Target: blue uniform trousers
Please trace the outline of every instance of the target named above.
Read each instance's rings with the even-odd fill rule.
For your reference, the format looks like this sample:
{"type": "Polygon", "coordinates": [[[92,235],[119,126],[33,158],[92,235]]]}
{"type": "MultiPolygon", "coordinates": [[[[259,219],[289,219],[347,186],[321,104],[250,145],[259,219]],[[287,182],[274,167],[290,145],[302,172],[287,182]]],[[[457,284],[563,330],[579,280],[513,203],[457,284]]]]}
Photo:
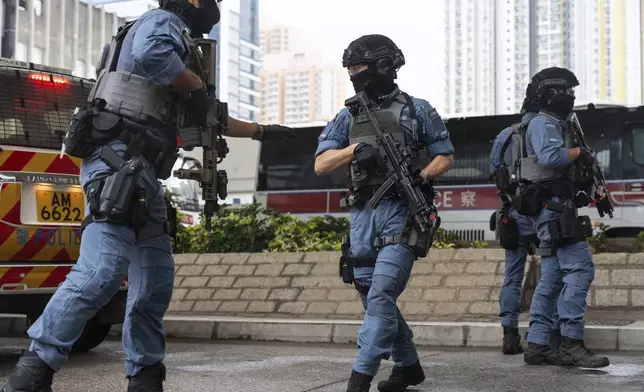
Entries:
{"type": "MultiPolygon", "coordinates": [[[[528,253],[527,249],[523,247],[518,247],[517,249],[505,250],[505,261],[504,280],[499,297],[501,324],[503,327],[514,328],[518,328],[518,319],[521,309],[521,302],[522,286],[528,253]]],[[[530,218],[520,215],[511,207],[510,214],[517,222],[520,237],[526,237],[537,233],[530,218]]],[[[552,329],[559,330],[557,309],[555,309],[553,317],[555,321],[552,329]]]]}
{"type": "MultiPolygon", "coordinates": [[[[572,339],[583,340],[584,334],[584,318],[587,308],[586,299],[590,285],[594,279],[594,266],[588,242],[583,241],[557,248],[555,256],[541,256],[541,277],[535,292],[530,311],[530,324],[527,341],[543,345],[549,344],[550,330],[553,328],[555,307],[558,311],[561,334],[572,339]]],[[[549,248],[552,243],[547,225],[547,221],[559,221],[561,213],[543,208],[536,217],[531,218],[535,225],[540,242],[540,248],[549,248]]],[[[561,202],[559,198],[553,197],[554,202],[561,202]]]]}
{"type": "Polygon", "coordinates": [[[358,372],[372,376],[377,373],[382,359],[392,358],[397,366],[408,366],[418,362],[418,355],[413,340],[413,334],[397,306],[396,302],[408,283],[415,258],[414,253],[404,244],[394,244],[385,246],[378,252],[373,244],[376,237],[396,235],[402,233],[409,213],[406,205],[401,201],[383,199],[375,210],[366,207],[360,210],[353,209],[351,213],[351,228],[350,232],[351,254],[356,257],[377,257],[375,267],[362,267],[354,269],[355,278],[361,284],[370,288],[367,295],[360,294],[365,311],[364,322],[359,331],[358,342],[359,350],[353,369],[358,372]]]}
{"type": "MultiPolygon", "coordinates": [[[[52,297],[41,316],[28,331],[31,341],[30,350],[35,351],[41,359],[57,372],[62,367],[74,342],[79,338],[87,321],[93,317],[100,308],[104,307],[117,292],[127,273],[129,284],[126,313],[123,328],[123,343],[127,376],[134,376],[144,367],[162,361],[165,355],[165,335],[163,325],[163,317],[168,308],[172,294],[174,279],[174,266],[169,235],[164,234],[136,243],[133,229],[120,225],[95,221],[86,227],[82,235],[78,262],[52,297]]],[[[167,210],[161,184],[155,189],[148,189],[149,220],[160,223],[167,221],[167,210]]],[[[111,171],[96,155],[84,160],[81,169],[81,181],[84,186],[96,176],[111,171]]],[[[121,156],[126,147],[119,142],[111,145],[121,156]]],[[[86,215],[90,212],[86,206],[86,215]]]]}

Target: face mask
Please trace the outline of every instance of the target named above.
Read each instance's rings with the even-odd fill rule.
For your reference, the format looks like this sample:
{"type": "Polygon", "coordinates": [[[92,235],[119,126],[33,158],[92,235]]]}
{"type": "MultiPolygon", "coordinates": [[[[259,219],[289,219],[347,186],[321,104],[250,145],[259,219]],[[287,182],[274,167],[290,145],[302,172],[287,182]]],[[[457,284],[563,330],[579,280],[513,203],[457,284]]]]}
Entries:
{"type": "Polygon", "coordinates": [[[562,118],[565,119],[573,110],[575,98],[574,96],[564,93],[559,93],[552,98],[546,109],[552,112],[562,118]]]}
{"type": "Polygon", "coordinates": [[[219,22],[220,18],[220,12],[214,0],[201,0],[200,7],[196,7],[186,1],[170,2],[164,8],[182,18],[191,30],[191,34],[193,38],[201,38],[204,34],[208,34],[212,29],[215,24],[219,22]]]}
{"type": "Polygon", "coordinates": [[[372,74],[367,71],[369,70],[364,70],[360,72],[350,76],[350,79],[353,85],[355,93],[358,93],[366,89],[373,81],[372,74]]]}
{"type": "Polygon", "coordinates": [[[202,34],[208,34],[212,30],[213,26],[219,22],[220,18],[220,12],[214,0],[201,0],[199,4],[199,8],[194,9],[195,18],[194,16],[195,28],[195,32],[202,34]]]}
{"type": "Polygon", "coordinates": [[[355,92],[357,93],[364,90],[371,99],[376,99],[381,96],[391,93],[395,88],[395,84],[392,78],[385,76],[380,76],[370,72],[368,70],[364,70],[350,77],[350,79],[354,87],[355,92]]]}

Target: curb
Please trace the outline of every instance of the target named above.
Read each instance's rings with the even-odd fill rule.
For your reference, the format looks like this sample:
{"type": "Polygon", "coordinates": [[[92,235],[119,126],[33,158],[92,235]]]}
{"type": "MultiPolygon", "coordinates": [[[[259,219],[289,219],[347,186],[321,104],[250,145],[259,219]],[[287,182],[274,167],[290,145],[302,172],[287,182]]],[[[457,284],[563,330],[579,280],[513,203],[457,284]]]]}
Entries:
{"type": "MultiPolygon", "coordinates": [[[[272,341],[300,343],[323,343],[356,344],[358,331],[362,324],[362,320],[294,319],[167,315],[164,320],[166,336],[170,338],[209,340],[239,340],[272,341]]],[[[419,346],[452,347],[482,347],[501,348],[503,333],[499,324],[490,322],[417,322],[409,321],[409,325],[413,331],[415,343],[419,346]]],[[[626,326],[608,325],[586,325],[585,334],[585,344],[589,349],[624,351],[644,351],[644,321],[636,321],[626,326]]],[[[26,328],[26,319],[20,316],[0,314],[0,336],[24,335],[26,328]]],[[[120,337],[122,324],[112,326],[109,336],[120,337]]],[[[524,322],[519,325],[520,333],[523,338],[529,324],[524,322]]],[[[522,338],[522,345],[527,346],[527,342],[522,338]]]]}
{"type": "MultiPolygon", "coordinates": [[[[329,343],[356,344],[358,332],[363,320],[306,320],[204,316],[187,316],[169,315],[164,319],[166,334],[169,338],[211,340],[239,340],[272,341],[304,343],[329,343]]],[[[408,322],[414,334],[414,341],[418,346],[457,347],[488,347],[501,348],[504,331],[498,323],[486,322],[408,322]]],[[[637,321],[625,326],[587,325],[585,332],[585,345],[592,349],[630,351],[644,350],[644,321],[637,321]]],[[[529,323],[520,323],[520,335],[524,337],[529,323]]],[[[114,326],[110,335],[120,336],[120,326],[114,326]]],[[[522,344],[527,347],[527,342],[522,338],[522,344]]]]}

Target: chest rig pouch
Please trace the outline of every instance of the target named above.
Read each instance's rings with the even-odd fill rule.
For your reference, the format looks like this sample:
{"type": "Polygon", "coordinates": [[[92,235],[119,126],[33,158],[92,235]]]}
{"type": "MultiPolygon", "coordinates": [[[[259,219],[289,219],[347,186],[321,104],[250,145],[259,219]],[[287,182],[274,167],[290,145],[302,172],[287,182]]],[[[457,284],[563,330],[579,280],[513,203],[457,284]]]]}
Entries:
{"type": "MultiPolygon", "coordinates": [[[[569,167],[563,168],[548,168],[537,163],[537,158],[535,154],[528,155],[525,141],[526,133],[524,132],[522,136],[523,142],[522,156],[519,162],[517,173],[519,180],[519,185],[516,194],[512,196],[512,205],[519,214],[527,216],[534,216],[538,215],[542,208],[544,202],[553,196],[567,196],[567,189],[560,192],[559,190],[566,188],[567,179],[569,171],[569,167]]],[[[569,148],[571,142],[570,138],[564,136],[564,147],[569,148]]],[[[539,114],[550,117],[561,123],[561,121],[546,113],[539,114]]]]}
{"type": "Polygon", "coordinates": [[[176,231],[171,225],[176,226],[176,216],[172,217],[173,210],[168,210],[168,221],[161,223],[148,221],[149,212],[148,199],[154,195],[147,194],[149,190],[157,190],[160,185],[156,178],[168,179],[178,155],[176,132],[172,127],[174,98],[171,89],[155,85],[149,80],[134,74],[116,71],[117,64],[124,39],[137,21],[131,21],[120,27],[110,45],[104,47],[97,81],[90,93],[85,107],[77,108],[63,143],[63,152],[82,159],[97,157],[108,165],[113,171],[111,175],[96,179],[87,185],[87,196],[90,213],[82,222],[81,231],[94,222],[107,222],[129,226],[134,229],[138,242],[155,236],[176,231]],[[123,159],[106,143],[116,139],[127,145],[127,151],[123,159]]]}
{"type": "Polygon", "coordinates": [[[170,177],[172,168],[178,157],[178,151],[176,141],[176,131],[173,126],[176,119],[177,94],[170,88],[156,85],[149,79],[130,73],[115,71],[124,39],[136,21],[131,21],[120,27],[110,44],[104,47],[99,66],[97,81],[90,92],[86,106],[76,109],[66,135],[63,141],[62,152],[75,157],[83,159],[90,157],[97,149],[112,140],[118,139],[128,145],[128,153],[133,156],[141,155],[152,164],[158,178],[166,179],[170,177]]]}
{"type": "MultiPolygon", "coordinates": [[[[387,158],[385,152],[378,145],[376,140],[377,136],[373,129],[368,116],[364,110],[350,112],[351,118],[349,133],[349,144],[364,142],[378,148],[380,164],[376,170],[368,171],[359,167],[358,162],[354,160],[349,164],[348,185],[350,192],[348,196],[341,200],[341,209],[354,208],[362,208],[375,194],[378,189],[389,177],[385,162],[387,158]]],[[[406,157],[412,160],[412,166],[419,168],[425,167],[430,161],[426,146],[419,140],[417,116],[413,102],[410,96],[403,92],[400,92],[389,102],[380,106],[373,106],[371,110],[382,129],[393,136],[397,143],[403,147],[406,157]],[[409,121],[411,125],[411,131],[406,130],[401,124],[401,114],[406,105],[409,109],[409,121]]],[[[430,184],[423,187],[430,201],[434,200],[433,188],[430,184]]],[[[401,198],[392,187],[387,194],[377,196],[387,198],[401,198]]]]}
{"type": "MultiPolygon", "coordinates": [[[[116,116],[111,116],[107,113],[97,122],[103,126],[96,128],[93,120],[101,114],[99,108],[93,106],[90,98],[88,104],[81,108],[77,107],[74,112],[70,125],[63,141],[62,152],[74,157],[84,159],[90,157],[98,147],[121,134],[123,130],[121,120],[116,116]]],[[[97,74],[102,74],[107,64],[108,71],[113,65],[115,67],[122,44],[123,40],[135,21],[131,21],[120,27],[116,36],[113,37],[112,43],[104,46],[97,74]]],[[[89,95],[93,97],[98,80],[89,95]]]]}
{"type": "MultiPolygon", "coordinates": [[[[363,109],[353,110],[351,112],[351,121],[349,134],[350,144],[364,142],[378,148],[380,163],[377,170],[368,171],[360,168],[356,161],[351,162],[349,170],[349,184],[350,194],[341,201],[341,207],[363,208],[367,203],[371,204],[380,198],[403,199],[394,185],[385,195],[377,192],[392,174],[387,171],[386,161],[388,158],[384,150],[378,146],[376,133],[373,128],[368,115],[363,109]]],[[[386,104],[370,108],[382,131],[391,134],[403,153],[402,155],[410,161],[410,166],[419,171],[430,163],[429,154],[425,145],[419,140],[418,127],[418,121],[413,101],[409,95],[403,92],[399,92],[386,104]],[[409,107],[409,121],[412,130],[405,129],[401,124],[401,116],[405,106],[409,107]]],[[[377,237],[374,242],[374,246],[379,249],[385,246],[397,243],[402,243],[409,247],[419,257],[425,257],[432,245],[435,233],[440,226],[440,218],[433,204],[435,196],[432,183],[419,185],[421,191],[427,202],[432,208],[431,219],[435,222],[431,229],[423,233],[415,229],[413,221],[409,218],[403,232],[397,236],[377,237]]]]}

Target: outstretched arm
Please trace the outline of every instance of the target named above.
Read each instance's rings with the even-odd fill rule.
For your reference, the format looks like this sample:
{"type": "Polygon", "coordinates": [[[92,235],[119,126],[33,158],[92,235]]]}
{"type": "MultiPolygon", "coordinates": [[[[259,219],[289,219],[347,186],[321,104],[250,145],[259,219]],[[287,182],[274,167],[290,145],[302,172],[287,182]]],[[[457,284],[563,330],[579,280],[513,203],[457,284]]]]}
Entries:
{"type": "Polygon", "coordinates": [[[279,125],[263,125],[253,122],[252,123],[239,120],[229,116],[228,119],[228,126],[226,136],[241,138],[251,138],[260,142],[279,141],[288,141],[294,137],[294,131],[292,128],[279,125]]]}

